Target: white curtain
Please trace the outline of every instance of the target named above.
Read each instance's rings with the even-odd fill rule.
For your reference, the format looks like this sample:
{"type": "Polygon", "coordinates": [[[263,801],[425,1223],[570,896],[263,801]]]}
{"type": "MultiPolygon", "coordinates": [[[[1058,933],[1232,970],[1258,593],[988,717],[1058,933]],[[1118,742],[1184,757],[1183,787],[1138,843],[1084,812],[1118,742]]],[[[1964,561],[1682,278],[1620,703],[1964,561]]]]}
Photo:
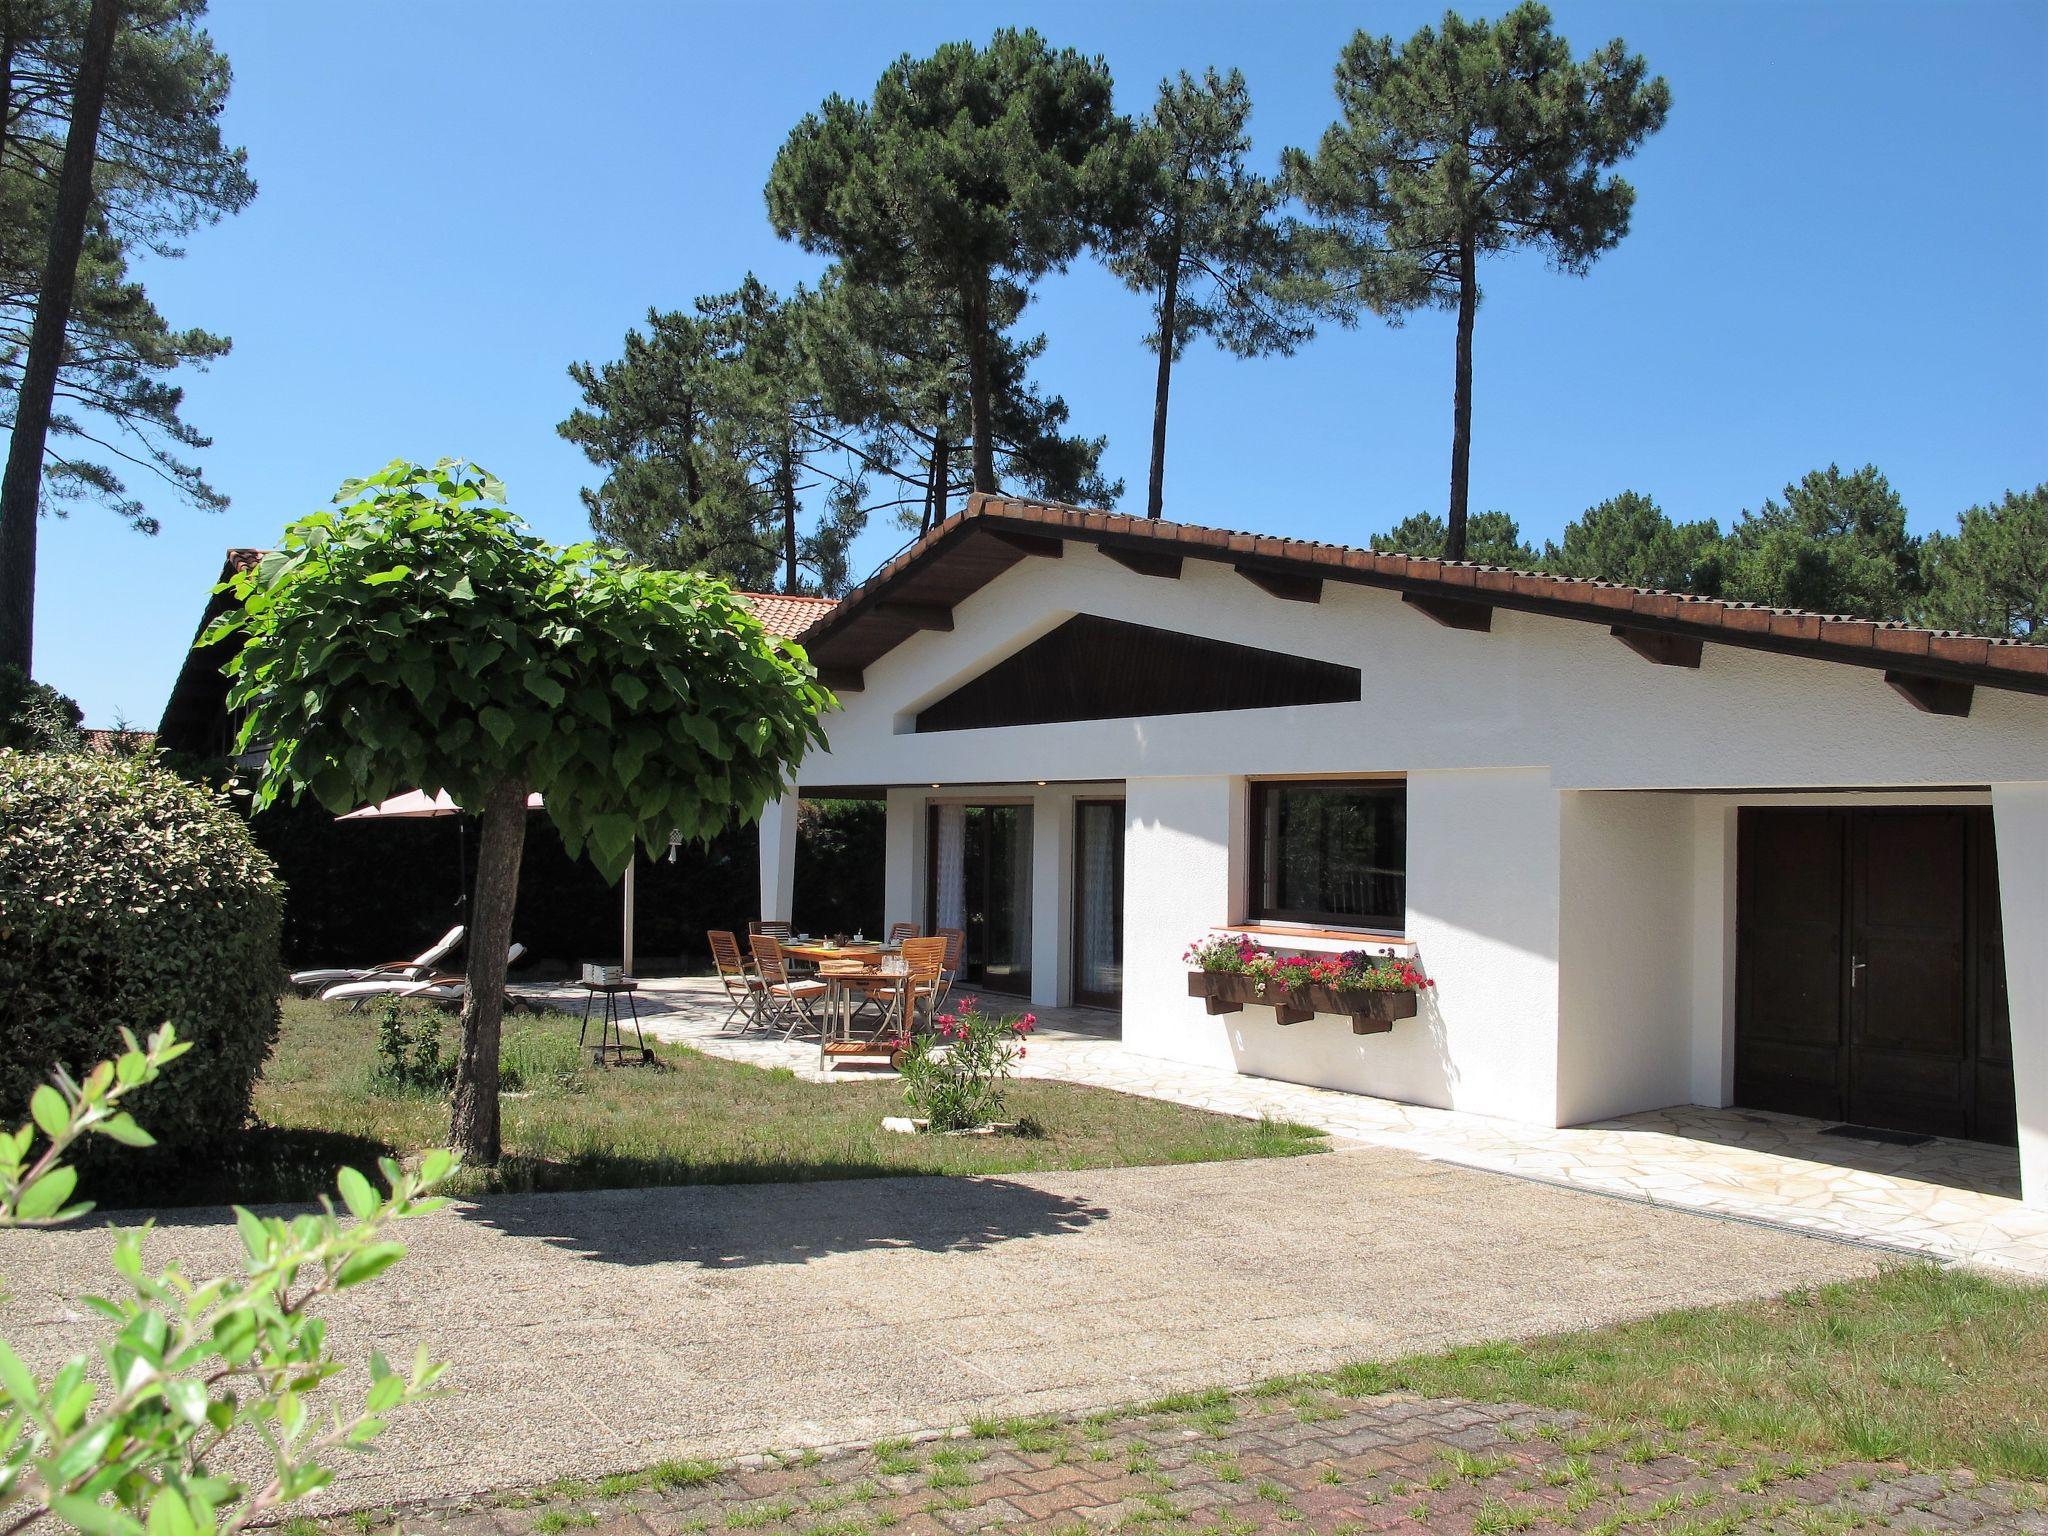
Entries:
{"type": "Polygon", "coordinates": [[[1084,804],[1079,810],[1083,818],[1081,892],[1082,919],[1079,935],[1082,987],[1092,993],[1113,993],[1121,991],[1121,969],[1118,959],[1114,893],[1116,844],[1123,834],[1117,807],[1084,804]]]}
{"type": "Polygon", "coordinates": [[[938,807],[935,857],[937,910],[933,918],[933,931],[942,928],[965,928],[964,897],[965,806],[951,804],[938,807]]]}

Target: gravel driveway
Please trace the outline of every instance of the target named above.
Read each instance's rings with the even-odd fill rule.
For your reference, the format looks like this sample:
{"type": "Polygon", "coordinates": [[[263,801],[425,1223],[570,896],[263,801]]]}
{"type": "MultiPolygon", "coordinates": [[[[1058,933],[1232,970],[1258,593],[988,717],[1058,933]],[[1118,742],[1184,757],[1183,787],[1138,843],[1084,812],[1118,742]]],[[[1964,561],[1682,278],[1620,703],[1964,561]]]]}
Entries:
{"type": "MultiPolygon", "coordinates": [[[[1359,1148],[1293,1159],[977,1179],[919,1178],[503,1197],[462,1204],[412,1226],[410,1257],[376,1284],[342,1299],[330,1312],[341,1357],[359,1360],[373,1344],[408,1360],[418,1340],[451,1363],[452,1396],[401,1418],[373,1456],[349,1462],[328,1504],[376,1503],[638,1467],[660,1458],[847,1443],[994,1414],[1078,1410],[1487,1338],[1531,1334],[1872,1273],[1880,1255],[1818,1239],[1431,1163],[1402,1152],[1359,1148]]],[[[43,1365],[92,1337],[68,1298],[111,1283],[109,1231],[99,1227],[0,1236],[0,1328],[22,1354],[43,1365]]],[[[178,1213],[150,1239],[148,1255],[205,1271],[232,1261],[236,1236],[210,1213],[178,1213]]]]}

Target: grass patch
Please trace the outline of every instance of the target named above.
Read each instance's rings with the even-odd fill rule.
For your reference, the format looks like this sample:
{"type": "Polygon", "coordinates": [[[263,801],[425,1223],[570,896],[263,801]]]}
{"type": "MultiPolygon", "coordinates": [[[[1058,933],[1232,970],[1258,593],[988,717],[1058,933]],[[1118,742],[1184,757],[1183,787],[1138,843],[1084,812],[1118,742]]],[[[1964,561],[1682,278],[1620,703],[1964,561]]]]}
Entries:
{"type": "MultiPolygon", "coordinates": [[[[909,1174],[1000,1174],[1295,1155],[1322,1149],[1322,1133],[1282,1122],[1252,1121],[1078,1084],[1022,1079],[1011,1086],[1009,1116],[1032,1124],[1035,1135],[985,1138],[925,1138],[884,1133],[881,1118],[902,1112],[901,1087],[893,1080],[820,1084],[671,1046],[657,1046],[658,1068],[596,1069],[576,1047],[577,1019],[565,1014],[519,1014],[506,1019],[502,1059],[523,1090],[503,1102],[503,1159],[495,1170],[464,1170],[453,1189],[460,1194],[844,1179],[909,1174]]],[[[316,1000],[287,998],[279,1038],[255,1091],[256,1124],[207,1157],[110,1167],[94,1193],[103,1206],[250,1203],[305,1200],[332,1191],[336,1169],[446,1144],[446,1100],[436,1092],[395,1091],[377,1076],[376,1020],[316,1000]]],[[[450,1018],[442,1050],[453,1053],[460,1030],[450,1018]]]]}
{"type": "MultiPolygon", "coordinates": [[[[1774,1453],[1794,1467],[1813,1460],[1901,1460],[1923,1468],[1965,1467],[1988,1476],[2048,1479],[2048,1287],[2009,1284],[1971,1272],[1912,1264],[1864,1280],[1805,1290],[1766,1302],[1671,1312],[1633,1323],[1517,1343],[1493,1343],[1390,1363],[1347,1366],[1332,1380],[1355,1397],[1397,1390],[1578,1410],[1609,1422],[1696,1432],[1774,1453]]],[[[1654,1435],[1638,1441],[1643,1456],[1662,1449],[1654,1435]]],[[[1570,1449],[1598,1449],[1580,1436],[1570,1449]]]]}

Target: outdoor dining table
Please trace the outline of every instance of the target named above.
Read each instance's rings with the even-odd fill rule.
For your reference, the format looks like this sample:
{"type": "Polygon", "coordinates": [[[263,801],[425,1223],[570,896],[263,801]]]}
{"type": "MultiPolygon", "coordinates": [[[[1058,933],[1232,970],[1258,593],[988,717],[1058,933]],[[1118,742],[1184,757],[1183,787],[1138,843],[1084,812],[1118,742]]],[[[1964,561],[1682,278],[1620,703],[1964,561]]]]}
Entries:
{"type": "Polygon", "coordinates": [[[825,986],[821,1019],[819,1071],[828,1071],[832,1057],[893,1057],[895,1046],[881,1042],[858,1042],[853,1039],[853,1021],[859,998],[873,983],[903,980],[902,969],[888,969],[878,946],[865,958],[828,958],[820,962],[817,974],[825,986]]]}
{"type": "Polygon", "coordinates": [[[886,946],[878,942],[835,946],[822,941],[792,941],[783,942],[779,947],[785,956],[797,958],[813,964],[842,961],[869,963],[877,962],[883,954],[886,946]]]}

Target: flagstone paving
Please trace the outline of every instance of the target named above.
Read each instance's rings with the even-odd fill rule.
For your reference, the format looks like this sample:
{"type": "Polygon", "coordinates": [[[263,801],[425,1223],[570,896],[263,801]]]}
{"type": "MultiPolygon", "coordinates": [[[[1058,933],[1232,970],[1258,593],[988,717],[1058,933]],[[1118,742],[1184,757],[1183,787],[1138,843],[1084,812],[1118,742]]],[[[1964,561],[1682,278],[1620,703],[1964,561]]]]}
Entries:
{"type": "MultiPolygon", "coordinates": [[[[2021,1205],[2016,1150],[1942,1138],[1908,1148],[1822,1135],[1823,1122],[1765,1112],[1680,1106],[1586,1126],[1554,1130],[1139,1056],[1118,1042],[1116,1015],[1088,1009],[1039,1009],[1040,1030],[1021,1069],[1027,1075],[1071,1080],[1249,1117],[1268,1116],[1313,1125],[1345,1139],[1414,1152],[1428,1158],[1646,1202],[1777,1224],[2035,1279],[2048,1279],[2048,1210],[2021,1205]]],[[[817,1076],[816,1045],[727,1031],[715,981],[689,978],[642,983],[650,1033],[718,1055],[817,1076]]],[[[573,1007],[580,991],[533,992],[573,1007]]]]}
{"type": "MultiPolygon", "coordinates": [[[[1388,1149],[1357,1147],[1305,1157],[991,1177],[926,1177],[496,1196],[455,1203],[406,1227],[406,1260],[376,1285],[345,1291],[322,1309],[339,1359],[410,1358],[419,1346],[448,1363],[448,1396],[401,1415],[372,1456],[344,1460],[331,1496],[345,1506],[616,1472],[676,1456],[735,1456],[765,1447],[831,1447],[958,1424],[983,1414],[1068,1413],[1472,1343],[1608,1324],[1680,1307],[1746,1300],[1876,1272],[1879,1256],[1841,1243],[1451,1168],[1388,1149]]],[[[39,1370],[90,1346],[99,1320],[74,1300],[112,1284],[110,1226],[0,1234],[0,1334],[39,1370]]],[[[168,1212],[145,1243],[149,1260],[216,1274],[240,1253],[236,1227],[219,1211],[168,1212]]]]}
{"type": "Polygon", "coordinates": [[[751,1456],[736,1464],[667,1463],[644,1474],[387,1511],[350,1522],[349,1531],[401,1530],[408,1536],[546,1536],[585,1527],[607,1536],[668,1536],[745,1529],[773,1536],[962,1536],[979,1531],[1320,1536],[1464,1536],[1524,1530],[1712,1536],[1844,1536],[1851,1532],[2048,1533],[2042,1486],[1918,1472],[1893,1464],[1806,1465],[1693,1439],[1605,1429],[1573,1414],[1398,1394],[1351,1398],[1323,1383],[1278,1383],[1245,1395],[1202,1394],[1131,1416],[982,1422],[966,1432],[914,1442],[900,1439],[834,1455],[751,1456]]]}

